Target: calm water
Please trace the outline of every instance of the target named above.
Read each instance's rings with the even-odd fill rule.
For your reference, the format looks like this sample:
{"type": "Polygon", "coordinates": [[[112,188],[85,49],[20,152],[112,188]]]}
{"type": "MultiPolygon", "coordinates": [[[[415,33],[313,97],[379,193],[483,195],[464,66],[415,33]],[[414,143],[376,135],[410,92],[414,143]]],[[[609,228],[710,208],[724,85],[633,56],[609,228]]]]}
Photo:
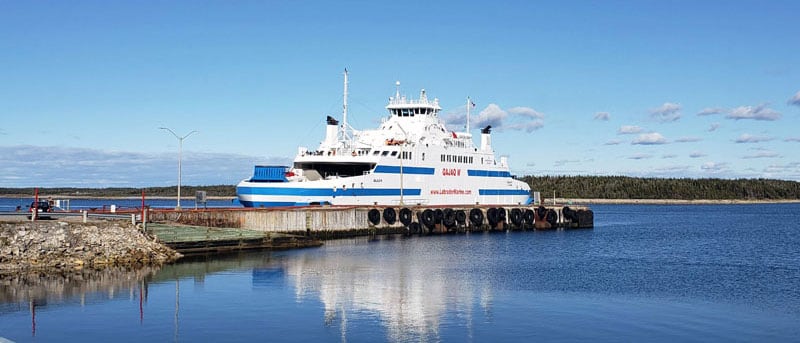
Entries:
{"type": "Polygon", "coordinates": [[[0,336],[15,341],[339,341],[362,342],[387,341],[702,341],[800,341],[800,205],[594,206],[596,226],[593,230],[382,238],[331,241],[321,248],[279,252],[255,252],[195,259],[160,268],[131,271],[111,270],[101,273],[64,277],[32,277],[0,283],[0,336]]]}

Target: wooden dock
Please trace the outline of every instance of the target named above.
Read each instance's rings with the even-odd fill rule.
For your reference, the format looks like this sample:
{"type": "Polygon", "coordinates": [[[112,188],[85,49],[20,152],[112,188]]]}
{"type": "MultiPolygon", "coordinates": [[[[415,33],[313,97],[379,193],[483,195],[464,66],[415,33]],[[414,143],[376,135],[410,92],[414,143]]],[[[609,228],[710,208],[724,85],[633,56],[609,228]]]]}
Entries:
{"type": "Polygon", "coordinates": [[[221,252],[237,250],[258,249],[271,249],[275,250],[319,246],[323,244],[318,240],[303,236],[238,228],[220,228],[188,225],[159,223],[149,223],[146,227],[148,233],[154,236],[157,240],[175,250],[184,254],[193,253],[221,252]]]}

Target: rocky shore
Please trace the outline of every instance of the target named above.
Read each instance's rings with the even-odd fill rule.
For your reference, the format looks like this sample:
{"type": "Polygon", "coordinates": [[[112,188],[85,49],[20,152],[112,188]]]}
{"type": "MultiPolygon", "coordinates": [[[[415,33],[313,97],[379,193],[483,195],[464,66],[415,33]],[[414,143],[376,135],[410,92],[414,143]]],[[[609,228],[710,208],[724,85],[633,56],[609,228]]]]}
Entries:
{"type": "Polygon", "coordinates": [[[39,221],[35,222],[0,222],[0,274],[14,273],[29,270],[64,270],[89,268],[100,269],[112,266],[157,265],[173,261],[179,258],[180,254],[150,238],[129,222],[123,221],[100,221],[89,223],[79,223],[64,221],[39,221]]]}

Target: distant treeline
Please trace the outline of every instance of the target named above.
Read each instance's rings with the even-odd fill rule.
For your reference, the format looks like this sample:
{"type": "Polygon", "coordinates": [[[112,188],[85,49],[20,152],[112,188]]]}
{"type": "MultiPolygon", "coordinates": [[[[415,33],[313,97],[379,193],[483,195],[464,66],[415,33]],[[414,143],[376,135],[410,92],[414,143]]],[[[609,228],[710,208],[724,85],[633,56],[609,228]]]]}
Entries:
{"type": "MultiPolygon", "coordinates": [[[[763,200],[800,199],[800,182],[768,179],[713,179],[645,178],[618,176],[525,176],[520,179],[530,184],[532,190],[541,192],[543,197],[551,197],[554,189],[558,198],[630,199],[673,199],[696,200],[704,199],[713,200],[744,199],[763,200]]],[[[148,197],[164,197],[175,196],[177,192],[175,185],[170,187],[122,188],[40,188],[38,193],[48,196],[117,197],[136,197],[141,195],[143,189],[148,197]]],[[[197,190],[207,191],[207,196],[235,197],[236,193],[234,185],[212,185],[208,186],[181,186],[182,196],[192,197],[197,190]]],[[[34,188],[0,188],[0,195],[34,195],[34,188]]]]}
{"type": "Polygon", "coordinates": [[[702,199],[715,200],[741,199],[760,200],[800,199],[800,182],[768,179],[700,179],[678,178],[642,178],[619,176],[527,176],[520,179],[531,185],[531,189],[541,192],[542,197],[551,197],[554,189],[558,198],[628,199],[671,199],[698,200],[702,199]]]}
{"type": "MultiPolygon", "coordinates": [[[[39,188],[39,194],[47,196],[68,196],[91,197],[139,197],[144,189],[146,197],[174,197],[177,193],[177,186],[170,186],[168,187],[124,188],[64,188],[60,187],[52,188],[39,188]]],[[[232,197],[236,196],[235,186],[229,185],[191,186],[181,185],[181,197],[195,197],[195,191],[206,191],[206,196],[219,196],[232,197]]],[[[34,195],[34,188],[0,188],[0,195],[34,195]]]]}

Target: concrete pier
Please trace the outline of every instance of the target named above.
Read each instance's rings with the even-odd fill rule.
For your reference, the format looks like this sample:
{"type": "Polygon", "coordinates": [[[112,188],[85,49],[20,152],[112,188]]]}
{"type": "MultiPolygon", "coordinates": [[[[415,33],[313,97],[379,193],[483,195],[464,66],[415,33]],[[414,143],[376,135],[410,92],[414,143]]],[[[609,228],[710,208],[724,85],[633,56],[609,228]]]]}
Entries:
{"type": "Polygon", "coordinates": [[[171,222],[187,225],[220,228],[234,228],[304,236],[322,239],[378,234],[414,234],[501,230],[537,230],[583,228],[593,228],[593,212],[585,206],[484,206],[462,207],[398,206],[384,207],[318,206],[256,209],[236,208],[176,211],[170,210],[153,210],[146,215],[152,222],[171,222]]]}

